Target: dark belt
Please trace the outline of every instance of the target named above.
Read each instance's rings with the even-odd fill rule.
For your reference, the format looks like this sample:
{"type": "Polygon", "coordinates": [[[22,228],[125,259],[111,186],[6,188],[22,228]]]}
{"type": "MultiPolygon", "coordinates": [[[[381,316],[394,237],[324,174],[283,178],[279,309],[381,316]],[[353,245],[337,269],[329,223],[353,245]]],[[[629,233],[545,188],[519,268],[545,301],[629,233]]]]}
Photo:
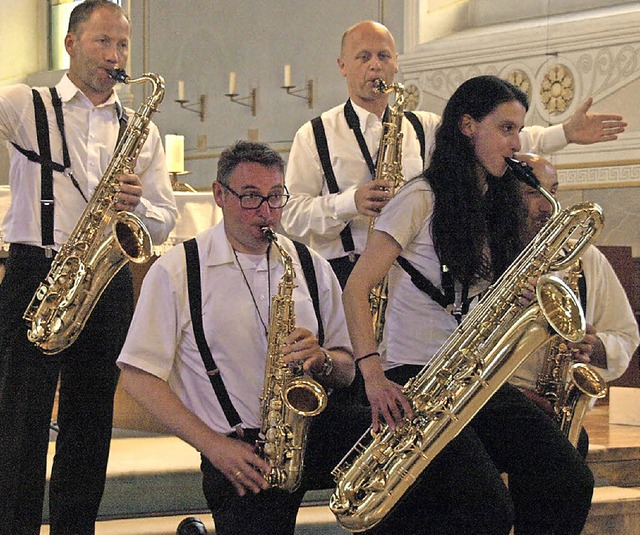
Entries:
{"type": "Polygon", "coordinates": [[[258,440],[259,436],[260,430],[256,428],[250,428],[248,429],[243,429],[243,436],[241,436],[235,431],[227,435],[230,438],[238,439],[253,445],[258,440]]]}
{"type": "MultiPolygon", "coordinates": [[[[9,249],[9,258],[23,258],[27,257],[34,258],[46,258],[46,250],[42,247],[18,243],[11,243],[9,249]]],[[[55,251],[52,252],[55,254],[55,251]]]]}

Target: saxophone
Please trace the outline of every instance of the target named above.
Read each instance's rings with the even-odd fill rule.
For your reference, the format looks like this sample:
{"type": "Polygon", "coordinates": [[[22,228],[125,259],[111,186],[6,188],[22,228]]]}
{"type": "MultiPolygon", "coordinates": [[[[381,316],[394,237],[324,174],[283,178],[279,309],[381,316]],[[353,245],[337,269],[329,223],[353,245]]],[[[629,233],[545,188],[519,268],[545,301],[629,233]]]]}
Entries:
{"type": "MultiPolygon", "coordinates": [[[[392,184],[390,191],[392,197],[405,181],[402,172],[402,142],[403,134],[401,130],[405,103],[404,86],[398,82],[388,86],[383,80],[379,79],[374,81],[377,91],[381,93],[389,93],[393,91],[396,93],[396,100],[390,108],[390,114],[389,121],[383,124],[384,132],[380,142],[377,159],[375,179],[391,180],[392,184]]],[[[378,343],[382,340],[388,296],[388,276],[386,275],[370,292],[369,301],[373,324],[375,338],[378,343]]],[[[370,218],[369,233],[374,229],[375,218],[370,218]]]]}
{"type": "Polygon", "coordinates": [[[150,235],[143,222],[134,213],[115,210],[119,188],[118,176],[122,173],[132,173],[139,153],[148,135],[148,124],[164,95],[164,79],[153,72],[132,80],[122,69],[109,70],[109,75],[119,82],[129,84],[152,83],[152,93],[130,119],[126,129],[116,148],[113,156],[94,193],[69,238],[57,254],[45,279],[41,282],[23,316],[30,327],[27,335],[29,340],[36,345],[46,354],[55,354],[69,347],[78,337],[102,293],[117,272],[129,261],[144,263],[152,256],[152,243],[150,235]]]}
{"type": "Polygon", "coordinates": [[[276,235],[271,228],[265,227],[261,230],[280,253],[284,267],[284,273],[279,284],[278,293],[272,297],[268,342],[268,351],[261,403],[261,427],[258,445],[262,455],[272,468],[266,478],[270,485],[293,492],[300,486],[310,418],[319,414],[327,407],[327,395],[323,387],[317,382],[309,377],[302,375],[302,367],[289,365],[283,362],[281,349],[285,339],[295,327],[294,303],[292,296],[295,274],[291,257],[278,243],[276,235]]]}
{"type": "MultiPolygon", "coordinates": [[[[588,364],[573,361],[573,353],[568,347],[564,340],[560,340],[557,344],[549,346],[542,368],[538,376],[535,392],[550,402],[554,418],[558,423],[565,437],[575,446],[577,445],[584,417],[592,399],[602,398],[606,395],[607,387],[605,380],[588,364]]],[[[577,260],[568,271],[565,280],[577,295],[578,280],[582,276],[581,261],[577,260]]]]}
{"type": "Polygon", "coordinates": [[[519,178],[532,182],[551,203],[554,208],[552,217],[532,241],[485,294],[424,368],[404,386],[404,392],[413,407],[414,415],[393,431],[385,424],[376,432],[368,430],[332,472],[337,485],[330,499],[330,507],[343,527],[354,532],[366,530],[380,522],[391,510],[434,458],[465,426],[526,358],[545,344],[551,336],[559,336],[572,341],[580,341],[585,335],[585,321],[578,300],[564,281],[549,273],[571,265],[601,230],[603,220],[601,208],[593,203],[582,203],[561,211],[558,203],[540,184],[527,165],[509,158],[508,163],[519,178]],[[531,276],[537,279],[536,300],[525,308],[521,307],[519,297],[531,276]]]}

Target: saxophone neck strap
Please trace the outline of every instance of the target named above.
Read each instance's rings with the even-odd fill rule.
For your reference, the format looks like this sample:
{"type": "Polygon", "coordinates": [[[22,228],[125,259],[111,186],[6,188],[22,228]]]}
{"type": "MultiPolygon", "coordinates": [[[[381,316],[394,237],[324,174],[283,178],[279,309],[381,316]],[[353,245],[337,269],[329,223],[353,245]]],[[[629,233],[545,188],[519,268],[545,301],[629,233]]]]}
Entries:
{"type": "Polygon", "coordinates": [[[241,424],[241,420],[231,400],[212,355],[204,333],[202,317],[202,299],[199,254],[196,238],[183,242],[186,260],[188,295],[191,317],[196,343],[214,391],[230,426],[236,428],[241,424]]]}
{"type": "MultiPolygon", "coordinates": [[[[376,175],[376,166],[370,153],[360,127],[360,122],[357,114],[354,109],[350,99],[348,99],[344,107],[345,118],[349,127],[353,132],[363,156],[373,179],[376,175]]],[[[388,122],[389,113],[389,109],[387,106],[383,118],[383,124],[388,122]]]]}
{"type": "Polygon", "coordinates": [[[441,265],[441,271],[443,291],[439,290],[434,284],[414,267],[408,260],[399,255],[396,260],[400,266],[409,276],[414,286],[426,294],[434,301],[453,315],[459,325],[464,315],[468,312],[471,299],[468,298],[469,286],[464,284],[462,290],[460,303],[456,304],[455,295],[455,284],[453,276],[445,265],[441,265]]]}

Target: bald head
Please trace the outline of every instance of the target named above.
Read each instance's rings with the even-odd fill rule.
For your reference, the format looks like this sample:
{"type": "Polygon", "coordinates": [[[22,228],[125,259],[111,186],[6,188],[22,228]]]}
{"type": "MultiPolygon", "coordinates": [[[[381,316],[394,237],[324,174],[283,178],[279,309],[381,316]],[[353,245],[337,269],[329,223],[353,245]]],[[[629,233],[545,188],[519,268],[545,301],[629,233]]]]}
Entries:
{"type": "Polygon", "coordinates": [[[515,158],[520,161],[527,163],[532,169],[537,178],[540,180],[542,187],[554,194],[557,190],[558,184],[557,172],[551,163],[541,156],[531,153],[524,154],[516,154],[515,158]]]}
{"type": "Polygon", "coordinates": [[[387,105],[388,95],[378,91],[375,81],[380,79],[391,85],[398,70],[396,48],[394,38],[385,26],[375,21],[362,21],[350,27],[343,35],[340,56],[337,61],[342,75],[346,79],[350,99],[359,106],[381,117],[387,105]]]}
{"type": "Polygon", "coordinates": [[[358,22],[347,29],[342,36],[341,45],[340,56],[344,58],[345,51],[345,47],[351,38],[359,39],[364,34],[378,35],[378,37],[387,40],[392,47],[395,55],[396,52],[395,41],[391,33],[386,26],[375,21],[368,20],[358,22]]]}
{"type": "MultiPolygon", "coordinates": [[[[523,232],[523,243],[529,243],[531,240],[540,230],[548,220],[552,212],[552,207],[548,200],[537,190],[521,182],[521,189],[525,205],[527,209],[527,217],[523,232]]],[[[532,169],[534,173],[540,181],[541,186],[555,196],[558,185],[557,172],[550,162],[541,156],[534,154],[516,154],[515,158],[520,161],[527,163],[532,169]]]]}

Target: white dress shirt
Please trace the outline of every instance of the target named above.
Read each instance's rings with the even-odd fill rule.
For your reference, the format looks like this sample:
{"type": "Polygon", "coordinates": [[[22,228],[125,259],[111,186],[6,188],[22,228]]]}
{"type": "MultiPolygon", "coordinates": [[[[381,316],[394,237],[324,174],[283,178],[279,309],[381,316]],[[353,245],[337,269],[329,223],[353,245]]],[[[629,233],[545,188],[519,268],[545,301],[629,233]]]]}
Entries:
{"type": "MultiPolygon", "coordinates": [[[[358,214],[355,202],[355,192],[358,186],[373,179],[353,133],[344,117],[344,103],[322,114],[332,166],[340,192],[329,195],[310,122],[305,123],[298,131],[293,141],[288,161],[285,182],[292,196],[282,213],[282,227],[289,235],[308,244],[325,258],[332,259],[346,256],[339,234],[349,222],[357,254],[361,253],[366,242],[370,218],[358,214]]],[[[405,180],[409,180],[420,174],[428,164],[440,119],[438,115],[423,111],[415,111],[425,130],[426,160],[424,167],[418,138],[413,127],[408,120],[402,120],[402,167],[405,180]]],[[[550,127],[528,127],[521,132],[522,152],[552,152],[567,145],[562,125],[550,127]]],[[[381,118],[352,103],[374,162],[380,141],[382,128],[378,128],[376,133],[372,132],[374,123],[381,124],[381,118]]]]}
{"type": "MultiPolygon", "coordinates": [[[[197,236],[201,269],[203,321],[205,336],[232,403],[246,428],[260,428],[260,404],[267,353],[267,340],[262,322],[268,323],[270,303],[284,271],[278,252],[272,247],[268,265],[266,255],[255,257],[238,254],[241,272],[225,233],[224,221],[197,236]],[[245,282],[242,271],[246,277],[252,293],[245,282]]],[[[139,368],[168,382],[172,389],[186,406],[215,431],[228,433],[232,431],[216,398],[195,341],[188,301],[184,247],[176,246],[158,259],[146,275],[126,342],[118,361],[139,368]]],[[[312,251],[325,337],[324,347],[329,349],[342,348],[351,351],[341,299],[340,287],[328,263],[312,251]]],[[[286,237],[279,236],[278,241],[293,258],[296,277],[293,295],[296,325],[307,328],[317,336],[318,327],[313,305],[294,246],[286,237]]]]}
{"type": "MultiPolygon", "coordinates": [[[[586,321],[594,326],[605,347],[607,358],[607,368],[594,367],[606,382],[615,380],[625,372],[632,356],[640,341],[637,323],[625,292],[608,260],[595,246],[591,246],[582,255],[582,265],[587,291],[586,321]]],[[[534,353],[517,369],[510,381],[515,386],[535,391],[536,381],[547,354],[546,349],[534,353]]]]}
{"type": "MultiPolygon", "coordinates": [[[[56,87],[62,102],[65,134],[71,161],[71,170],[86,198],[90,198],[113,157],[119,130],[119,117],[122,107],[115,91],[105,103],[95,107],[65,74],[56,87]]],[[[165,241],[176,221],[177,211],[166,166],[160,135],[155,124],[150,123],[148,136],[139,155],[135,169],[142,183],[143,196],[134,213],[143,219],[156,245],[165,241]]],[[[31,162],[7,142],[10,155],[10,171],[11,205],[3,222],[5,242],[41,246],[40,189],[40,164],[31,162]]],[[[31,88],[22,84],[0,88],[0,139],[13,142],[25,149],[39,153],[31,88]]],[[[69,237],[87,204],[68,176],[54,170],[54,248],[58,249],[69,237]]],[[[47,88],[39,88],[47,111],[52,158],[54,162],[62,164],[62,140],[51,101],[51,96],[47,88]]],[[[128,110],[130,118],[135,112],[128,110]]]]}

